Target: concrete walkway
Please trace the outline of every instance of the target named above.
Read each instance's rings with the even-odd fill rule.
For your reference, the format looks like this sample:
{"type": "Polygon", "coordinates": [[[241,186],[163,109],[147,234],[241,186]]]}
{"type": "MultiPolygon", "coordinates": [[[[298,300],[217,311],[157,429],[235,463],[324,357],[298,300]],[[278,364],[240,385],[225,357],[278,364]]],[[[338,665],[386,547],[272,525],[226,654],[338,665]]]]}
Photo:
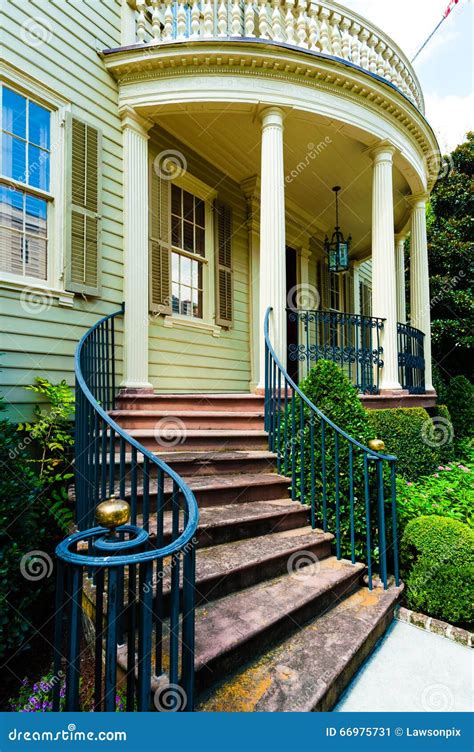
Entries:
{"type": "Polygon", "coordinates": [[[474,650],[445,638],[402,622],[395,621],[374,653],[356,676],[335,708],[335,712],[360,712],[365,711],[394,712],[399,711],[426,712],[473,711],[473,662],[474,650]]]}

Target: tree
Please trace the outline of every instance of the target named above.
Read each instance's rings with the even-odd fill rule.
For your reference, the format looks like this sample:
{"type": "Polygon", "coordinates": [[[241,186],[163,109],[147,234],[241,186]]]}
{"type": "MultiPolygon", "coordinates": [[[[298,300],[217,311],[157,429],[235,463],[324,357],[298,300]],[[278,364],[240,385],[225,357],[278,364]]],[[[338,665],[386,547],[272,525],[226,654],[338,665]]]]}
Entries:
{"type": "Polygon", "coordinates": [[[472,357],[470,351],[474,341],[473,263],[472,244],[474,237],[474,222],[472,180],[474,169],[474,132],[469,132],[465,143],[458,146],[446,160],[446,174],[439,179],[433,191],[428,212],[428,250],[429,254],[433,357],[434,363],[438,364],[445,379],[460,374],[472,378],[472,357]]]}

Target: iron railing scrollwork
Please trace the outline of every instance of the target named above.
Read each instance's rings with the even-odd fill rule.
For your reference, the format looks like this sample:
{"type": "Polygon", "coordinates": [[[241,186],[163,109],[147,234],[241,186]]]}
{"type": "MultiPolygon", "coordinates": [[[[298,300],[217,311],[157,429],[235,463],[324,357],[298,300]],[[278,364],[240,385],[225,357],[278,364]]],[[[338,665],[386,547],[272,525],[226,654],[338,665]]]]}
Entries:
{"type": "Polygon", "coordinates": [[[398,353],[399,379],[403,389],[408,390],[410,394],[425,394],[425,369],[424,346],[424,333],[408,324],[397,323],[398,343],[398,353]]]}
{"type": "Polygon", "coordinates": [[[388,571],[390,565],[397,586],[399,582],[396,488],[396,457],[369,448],[349,435],[333,422],[314,405],[290,377],[275,352],[269,333],[271,307],[266,312],[264,326],[265,348],[265,427],[269,437],[269,449],[276,453],[278,471],[291,478],[291,497],[309,506],[312,528],[321,527],[335,534],[336,558],[349,557],[354,564],[357,556],[363,555],[367,564],[369,589],[373,588],[373,570],[377,563],[383,587],[387,588],[389,581],[388,571]]]}
{"type": "Polygon", "coordinates": [[[295,309],[287,309],[287,315],[290,322],[296,322],[298,326],[298,344],[290,343],[288,349],[289,360],[301,362],[304,377],[319,359],[330,360],[338,364],[356,387],[363,394],[377,394],[379,390],[380,371],[383,367],[383,349],[381,345],[381,333],[384,327],[384,319],[349,313],[341,313],[330,311],[295,309]]]}
{"type": "MultiPolygon", "coordinates": [[[[114,711],[118,684],[124,687],[127,711],[148,711],[152,705],[152,682],[168,694],[160,709],[192,710],[194,686],[194,639],[195,533],[198,522],[198,509],[194,494],[176,472],[122,429],[107,412],[115,407],[116,387],[115,350],[118,318],[124,313],[122,309],[100,320],[81,339],[75,354],[76,394],[76,428],[75,459],[78,532],[70,536],[57,547],[57,583],[55,637],[55,675],[65,665],[66,677],[65,710],[114,711]],[[130,501],[131,521],[111,532],[94,524],[95,508],[102,500],[116,494],[130,501]],[[84,707],[81,688],[82,662],[92,655],[94,667],[94,685],[90,707],[84,707]]],[[[59,684],[54,690],[54,710],[60,707],[59,684]]]]}

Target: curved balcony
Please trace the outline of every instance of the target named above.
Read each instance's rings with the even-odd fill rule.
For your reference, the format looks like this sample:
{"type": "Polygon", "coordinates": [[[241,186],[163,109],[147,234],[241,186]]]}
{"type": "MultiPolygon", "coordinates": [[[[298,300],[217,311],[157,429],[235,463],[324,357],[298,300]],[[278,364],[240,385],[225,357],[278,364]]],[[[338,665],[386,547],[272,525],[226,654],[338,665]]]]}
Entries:
{"type": "Polygon", "coordinates": [[[315,2],[304,0],[191,0],[183,2],[148,0],[127,0],[132,15],[124,33],[124,44],[153,45],[167,45],[176,43],[217,40],[243,40],[249,43],[264,41],[340,59],[390,83],[398,89],[423,113],[424,102],[420,84],[408,59],[397,45],[381,30],[357,14],[334,2],[315,2]]]}

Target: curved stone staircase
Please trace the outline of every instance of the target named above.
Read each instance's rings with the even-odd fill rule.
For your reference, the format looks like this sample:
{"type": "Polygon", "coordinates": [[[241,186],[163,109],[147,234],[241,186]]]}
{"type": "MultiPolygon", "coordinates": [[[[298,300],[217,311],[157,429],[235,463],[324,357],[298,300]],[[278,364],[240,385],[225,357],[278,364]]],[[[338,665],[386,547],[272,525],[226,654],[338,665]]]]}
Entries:
{"type": "MultiPolygon", "coordinates": [[[[194,492],[200,508],[196,568],[196,664],[197,711],[330,711],[359,666],[388,627],[403,588],[368,590],[364,583],[365,565],[336,559],[331,550],[332,534],[310,528],[306,508],[290,499],[289,479],[277,474],[275,457],[267,448],[267,436],[263,426],[264,398],[256,395],[121,395],[111,417],[139,442],[156,453],[177,471],[194,492]]],[[[126,647],[119,650],[119,663],[125,671],[127,663],[126,647]]],[[[165,538],[171,531],[170,513],[165,512],[165,538]]],[[[165,577],[163,588],[166,614],[169,580],[165,577]]],[[[154,677],[152,690],[159,685],[161,677],[154,677]]],[[[150,533],[154,528],[154,519],[150,517],[150,533]]],[[[165,494],[171,494],[172,488],[165,485],[165,494]]]]}

